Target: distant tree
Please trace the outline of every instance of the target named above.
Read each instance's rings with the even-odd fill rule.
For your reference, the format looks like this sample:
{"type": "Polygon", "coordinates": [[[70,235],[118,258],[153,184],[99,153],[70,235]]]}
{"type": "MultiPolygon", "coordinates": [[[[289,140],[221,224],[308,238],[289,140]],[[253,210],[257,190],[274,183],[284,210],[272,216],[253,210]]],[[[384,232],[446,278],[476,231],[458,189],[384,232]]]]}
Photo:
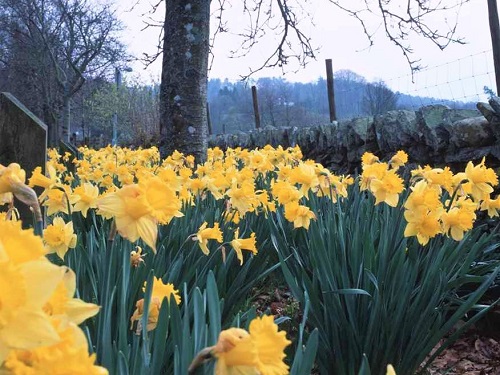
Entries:
{"type": "Polygon", "coordinates": [[[362,105],[365,93],[367,83],[364,77],[350,70],[345,69],[335,72],[334,76],[335,98],[337,117],[341,119],[350,118],[362,115],[363,111],[362,105]]]}
{"type": "Polygon", "coordinates": [[[112,135],[112,115],[117,112],[118,120],[118,144],[123,145],[131,144],[145,146],[158,141],[159,137],[159,85],[146,86],[138,83],[124,81],[118,91],[115,84],[110,82],[104,82],[94,85],[94,89],[83,97],[85,120],[80,123],[87,125],[87,134],[102,135],[106,142],[110,142],[112,135]]]}
{"type": "Polygon", "coordinates": [[[6,74],[7,80],[2,84],[24,100],[27,105],[40,114],[49,127],[49,143],[53,144],[60,138],[69,140],[70,132],[71,100],[82,87],[86,79],[103,75],[110,66],[122,63],[126,57],[124,46],[119,42],[117,34],[121,29],[120,24],[109,5],[103,5],[85,0],[0,0],[0,53],[2,64],[1,68],[6,74]]]}
{"type": "Polygon", "coordinates": [[[363,108],[365,113],[372,116],[379,115],[391,110],[397,109],[398,96],[393,91],[389,89],[383,81],[377,81],[379,82],[370,83],[366,85],[365,92],[363,100],[363,108]]]}
{"type": "Polygon", "coordinates": [[[483,89],[484,93],[489,96],[487,97],[490,98],[497,96],[496,95],[496,93],[489,87],[488,86],[484,86],[483,89]]]}

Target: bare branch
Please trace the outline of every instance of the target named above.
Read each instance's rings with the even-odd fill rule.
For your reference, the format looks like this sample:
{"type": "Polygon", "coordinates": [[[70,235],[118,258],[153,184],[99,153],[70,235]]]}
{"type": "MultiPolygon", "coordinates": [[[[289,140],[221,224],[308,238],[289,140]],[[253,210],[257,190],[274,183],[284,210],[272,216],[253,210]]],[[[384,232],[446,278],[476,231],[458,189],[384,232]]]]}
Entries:
{"type": "Polygon", "coordinates": [[[250,68],[250,73],[240,76],[244,81],[257,72],[266,68],[279,67],[284,74],[291,61],[295,61],[300,67],[304,67],[310,59],[314,59],[317,51],[312,45],[311,39],[301,29],[300,20],[298,14],[310,20],[311,16],[306,11],[303,5],[304,2],[289,0],[278,0],[269,2],[264,7],[264,0],[254,0],[251,6],[248,1],[244,0],[244,11],[247,15],[249,20],[249,27],[245,32],[238,34],[243,39],[240,49],[231,52],[231,58],[245,56],[270,32],[279,37],[278,41],[272,53],[256,68],[250,68]],[[273,5],[277,6],[276,12],[273,5]]]}
{"type": "Polygon", "coordinates": [[[375,15],[379,20],[389,40],[401,50],[411,69],[412,74],[422,68],[419,64],[420,60],[412,59],[413,50],[408,40],[411,35],[421,36],[429,40],[435,45],[442,50],[452,43],[464,44],[463,39],[456,37],[458,12],[463,4],[470,0],[406,0],[406,7],[400,7],[401,3],[387,0],[377,0],[376,2],[364,1],[364,8],[354,9],[347,6],[347,2],[342,0],[329,0],[333,5],[346,12],[357,20],[361,25],[370,45],[373,46],[373,36],[375,31],[370,29],[367,24],[367,13],[375,15]],[[446,15],[451,13],[454,10],[457,16],[452,24],[448,24],[446,17],[435,17],[440,14],[446,15]],[[445,19],[445,31],[442,25],[434,25],[441,21],[445,19]]]}

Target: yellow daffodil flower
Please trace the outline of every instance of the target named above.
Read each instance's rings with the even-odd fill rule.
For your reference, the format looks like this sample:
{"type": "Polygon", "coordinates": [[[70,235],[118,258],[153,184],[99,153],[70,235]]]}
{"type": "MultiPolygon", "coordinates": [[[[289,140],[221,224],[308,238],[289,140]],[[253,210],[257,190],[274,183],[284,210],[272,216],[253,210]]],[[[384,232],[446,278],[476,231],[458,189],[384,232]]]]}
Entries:
{"type": "Polygon", "coordinates": [[[382,202],[388,203],[387,204],[392,207],[397,207],[399,200],[399,195],[404,189],[403,180],[396,174],[394,170],[390,170],[385,173],[381,179],[372,179],[370,186],[370,190],[376,198],[375,206],[376,205],[382,202]]]}
{"type": "Polygon", "coordinates": [[[438,234],[442,233],[440,219],[442,210],[438,210],[430,211],[424,207],[411,210],[405,210],[404,217],[408,223],[405,229],[404,234],[405,237],[416,236],[420,245],[426,245],[429,241],[429,239],[434,237],[438,234]]]}
{"type": "Polygon", "coordinates": [[[447,212],[443,212],[441,219],[443,226],[443,232],[450,235],[454,240],[459,241],[463,239],[465,232],[472,229],[476,216],[475,211],[477,206],[470,198],[460,197],[447,212]]]}
{"type": "Polygon", "coordinates": [[[230,243],[237,255],[238,260],[240,261],[240,265],[244,264],[243,263],[243,257],[242,250],[246,250],[250,251],[254,254],[257,254],[256,244],[255,233],[251,233],[250,238],[242,239],[244,238],[239,238],[239,229],[236,229],[234,236],[234,238],[230,243]]]}
{"type": "Polygon", "coordinates": [[[87,213],[89,209],[97,207],[97,200],[99,195],[99,191],[98,187],[88,181],[79,186],[74,189],[73,194],[73,199],[74,203],[73,210],[75,212],[81,212],[83,217],[87,217],[87,213]]]}
{"type": "Polygon", "coordinates": [[[156,241],[158,232],[157,221],[152,214],[152,210],[145,197],[143,192],[137,184],[125,186],[115,192],[106,195],[97,201],[98,213],[102,215],[109,215],[115,217],[116,226],[118,233],[123,237],[132,242],[136,241],[140,238],[156,252],[156,241]]]}
{"type": "Polygon", "coordinates": [[[494,186],[498,185],[498,178],[493,169],[485,167],[485,158],[483,158],[480,164],[474,166],[472,162],[468,163],[465,170],[465,175],[468,181],[466,184],[471,184],[471,193],[474,199],[477,201],[483,200],[485,196],[491,194],[494,186]]]}
{"type": "Polygon", "coordinates": [[[0,164],[0,194],[8,193],[13,192],[20,186],[24,186],[26,176],[25,171],[21,168],[19,164],[15,163],[11,163],[6,167],[0,164]]]}
{"type": "Polygon", "coordinates": [[[363,167],[366,166],[371,165],[375,163],[379,162],[379,158],[372,153],[368,152],[365,152],[362,156],[361,160],[362,162],[363,167]]]}
{"type": "Polygon", "coordinates": [[[298,189],[287,181],[277,181],[272,183],[272,192],[273,196],[280,204],[285,205],[293,201],[298,201],[303,195],[298,189]]]}
{"type": "Polygon", "coordinates": [[[406,164],[408,160],[408,156],[405,151],[400,150],[390,159],[389,164],[392,168],[397,169],[402,166],[406,164]]]}
{"type": "Polygon", "coordinates": [[[489,217],[491,218],[496,216],[497,217],[499,216],[500,206],[500,195],[499,197],[498,195],[496,199],[491,199],[487,194],[482,201],[480,205],[480,210],[485,211],[487,211],[489,217]]]}
{"type": "Polygon", "coordinates": [[[318,186],[319,182],[316,169],[314,165],[309,164],[305,163],[300,163],[297,167],[293,168],[289,176],[290,183],[295,184],[300,184],[301,186],[299,190],[306,198],[309,190],[318,186]]]}
{"type": "Polygon", "coordinates": [[[47,253],[42,240],[39,236],[35,236],[32,229],[23,230],[21,226],[23,224],[19,221],[0,220],[0,240],[3,250],[13,264],[19,265],[19,264],[30,261],[44,259],[44,255],[47,253]]]}
{"type": "Polygon", "coordinates": [[[285,204],[285,218],[289,221],[294,223],[294,228],[298,228],[302,227],[307,230],[309,228],[311,219],[316,219],[316,215],[307,206],[301,205],[297,201],[293,201],[285,204]]]}
{"type": "Polygon", "coordinates": [[[366,190],[370,189],[372,180],[383,180],[384,176],[388,171],[388,167],[387,163],[373,163],[375,164],[363,165],[363,171],[361,176],[360,185],[360,190],[366,190]]]}
{"type": "Polygon", "coordinates": [[[49,189],[60,182],[58,178],[55,170],[53,166],[48,165],[47,170],[49,177],[43,175],[41,171],[41,167],[36,167],[32,174],[31,178],[29,180],[29,187],[33,187],[37,186],[45,189],[49,189]]]}
{"type": "MultiPolygon", "coordinates": [[[[174,287],[171,283],[164,284],[161,279],[155,277],[153,281],[153,285],[149,307],[147,327],[147,332],[155,329],[157,325],[162,302],[165,296],[169,302],[172,295],[173,295],[177,305],[181,303],[181,298],[178,291],[174,287]]],[[[136,309],[131,318],[131,329],[136,320],[138,324],[136,332],[140,332],[142,330],[141,321],[144,311],[144,299],[140,299],[136,304],[136,309]]],[[[145,281],[143,291],[145,291],[147,283],[145,281]]]]}
{"type": "Polygon", "coordinates": [[[449,167],[441,168],[432,168],[428,165],[423,168],[419,167],[411,172],[412,176],[416,178],[423,178],[427,183],[431,187],[439,187],[439,190],[443,189],[452,195],[454,187],[454,176],[449,167]]]}
{"type": "Polygon", "coordinates": [[[58,187],[54,187],[44,191],[43,199],[41,195],[40,197],[43,201],[42,205],[48,208],[46,214],[49,216],[62,212],[61,213],[69,214],[70,205],[75,202],[71,192],[71,188],[66,185],[58,185],[58,187]]]}
{"type": "Polygon", "coordinates": [[[63,219],[57,216],[53,221],[53,223],[46,228],[43,232],[43,237],[49,253],[56,253],[63,260],[67,251],[71,248],[75,248],[77,241],[77,236],[74,232],[72,222],[65,223],[63,219]]]}
{"type": "Polygon", "coordinates": [[[437,210],[442,210],[443,208],[442,202],[440,200],[440,189],[433,185],[429,185],[426,180],[419,180],[415,185],[410,188],[411,192],[406,201],[404,207],[409,210],[416,210],[421,208],[425,208],[432,211],[437,210]]]}
{"type": "Polygon", "coordinates": [[[45,375],[54,374],[93,375],[107,375],[108,371],[103,367],[95,365],[96,354],[88,354],[88,346],[85,335],[79,327],[74,323],[66,321],[63,319],[52,319],[52,326],[61,338],[59,342],[52,344],[39,346],[30,350],[14,350],[9,353],[4,364],[9,373],[14,375],[35,374],[45,375]]]}
{"type": "Polygon", "coordinates": [[[283,331],[279,331],[272,316],[265,316],[254,319],[250,324],[248,332],[240,328],[230,328],[221,332],[219,336],[219,340],[215,346],[206,348],[200,352],[191,365],[190,372],[199,365],[201,359],[211,356],[217,360],[215,367],[215,375],[284,375],[289,373],[289,368],[284,362],[285,355],[284,350],[291,342],[286,339],[286,333],[283,331]]]}
{"type": "Polygon", "coordinates": [[[180,211],[182,207],[182,203],[172,188],[159,177],[153,177],[143,182],[139,183],[144,195],[146,203],[151,207],[151,215],[157,220],[159,224],[167,224],[175,217],[181,217],[185,215],[180,211]]]}
{"type": "Polygon", "coordinates": [[[213,228],[208,228],[208,223],[204,222],[197,232],[196,237],[197,240],[201,249],[206,256],[210,252],[207,246],[209,238],[221,243],[223,242],[222,232],[219,227],[219,223],[215,223],[213,228]]]}
{"type": "Polygon", "coordinates": [[[49,317],[42,309],[56,288],[64,274],[64,270],[52,264],[46,259],[28,261],[16,265],[10,258],[3,247],[3,239],[0,239],[0,291],[0,364],[4,362],[10,350],[17,349],[24,349],[29,350],[44,345],[52,345],[60,341],[60,337],[51,324],[49,317]]]}
{"type": "Polygon", "coordinates": [[[73,323],[79,325],[87,319],[97,314],[100,308],[99,306],[91,303],[87,303],[78,298],[74,298],[76,291],[76,275],[72,270],[66,267],[62,267],[65,271],[64,277],[59,283],[48,301],[44,305],[43,309],[49,316],[63,316],[73,323]]]}

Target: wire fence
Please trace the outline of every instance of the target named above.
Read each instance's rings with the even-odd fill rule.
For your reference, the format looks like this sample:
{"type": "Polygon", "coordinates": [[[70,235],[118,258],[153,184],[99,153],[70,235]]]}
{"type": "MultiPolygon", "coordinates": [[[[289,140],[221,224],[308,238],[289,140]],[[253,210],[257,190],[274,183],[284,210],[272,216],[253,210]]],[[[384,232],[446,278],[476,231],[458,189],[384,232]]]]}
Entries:
{"type": "MultiPolygon", "coordinates": [[[[384,80],[385,84],[392,90],[399,94],[400,103],[406,107],[417,108],[425,105],[436,104],[444,104],[454,107],[470,107],[480,101],[486,101],[489,95],[485,88],[495,91],[495,76],[493,63],[492,50],[490,49],[459,58],[455,60],[432,66],[426,67],[411,74],[399,76],[384,80]]],[[[348,90],[335,93],[340,96],[348,94],[348,90]]]]}
{"type": "MultiPolygon", "coordinates": [[[[380,114],[393,109],[417,110],[424,106],[442,104],[455,109],[468,109],[475,110],[478,101],[486,102],[496,87],[492,51],[490,49],[432,66],[426,67],[412,73],[382,80],[388,90],[369,95],[369,84],[353,72],[352,76],[343,71],[334,79],[336,116],[338,120],[347,120],[358,117],[380,114]],[[384,96],[389,90],[390,96],[384,96]]],[[[276,127],[301,127],[329,123],[328,97],[324,83],[319,81],[314,83],[291,83],[270,78],[262,82],[257,81],[261,127],[269,126],[276,127]]],[[[213,133],[230,133],[255,129],[254,116],[250,88],[234,85],[226,89],[208,90],[213,93],[210,104],[213,133]]]]}

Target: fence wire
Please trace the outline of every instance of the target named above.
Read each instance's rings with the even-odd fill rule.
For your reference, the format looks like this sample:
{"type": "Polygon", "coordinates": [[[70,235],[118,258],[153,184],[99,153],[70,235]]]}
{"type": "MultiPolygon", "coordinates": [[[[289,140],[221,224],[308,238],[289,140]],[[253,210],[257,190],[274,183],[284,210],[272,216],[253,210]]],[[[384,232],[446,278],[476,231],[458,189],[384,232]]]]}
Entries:
{"type": "MultiPolygon", "coordinates": [[[[485,88],[495,91],[495,76],[493,63],[492,50],[490,49],[437,65],[426,67],[412,74],[403,75],[383,80],[388,87],[399,95],[401,101],[405,101],[405,105],[414,108],[432,104],[444,104],[461,107],[469,107],[480,101],[485,101],[489,98],[485,88]]],[[[336,95],[346,95],[350,90],[336,92],[336,95]]]]}

